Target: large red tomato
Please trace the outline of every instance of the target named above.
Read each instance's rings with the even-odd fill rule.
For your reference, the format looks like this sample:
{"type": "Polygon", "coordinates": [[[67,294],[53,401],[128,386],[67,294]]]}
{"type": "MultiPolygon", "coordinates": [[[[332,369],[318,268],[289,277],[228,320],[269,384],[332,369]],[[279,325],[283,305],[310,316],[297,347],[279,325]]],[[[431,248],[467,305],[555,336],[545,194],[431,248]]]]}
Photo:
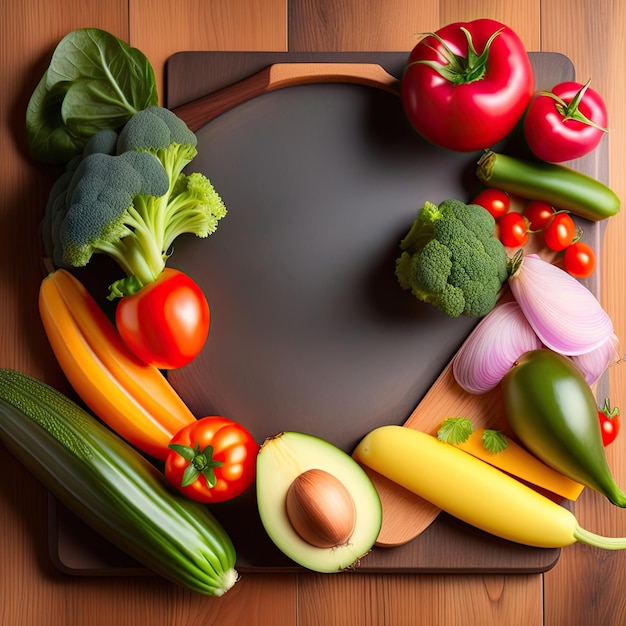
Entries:
{"type": "Polygon", "coordinates": [[[189,424],[176,434],[170,442],[170,451],[165,462],[165,474],[170,483],[191,499],[205,503],[214,503],[226,501],[238,496],[251,486],[256,477],[256,459],[259,447],[248,430],[238,423],[220,416],[207,416],[189,424]]]}
{"type": "Polygon", "coordinates": [[[200,352],[207,339],[210,322],[210,310],[206,299],[200,287],[187,275],[175,269],[166,268],[156,281],[148,284],[132,295],[123,297],[119,302],[116,309],[116,325],[121,336],[132,352],[143,361],[161,369],[175,369],[187,364],[200,352]]]}
{"type": "Polygon", "coordinates": [[[410,123],[423,137],[434,144],[451,150],[464,152],[489,148],[508,135],[524,114],[534,92],[534,76],[528,55],[521,40],[512,29],[499,22],[489,19],[479,19],[469,22],[459,22],[448,25],[422,39],[411,52],[401,80],[401,93],[403,108],[410,123]]]}

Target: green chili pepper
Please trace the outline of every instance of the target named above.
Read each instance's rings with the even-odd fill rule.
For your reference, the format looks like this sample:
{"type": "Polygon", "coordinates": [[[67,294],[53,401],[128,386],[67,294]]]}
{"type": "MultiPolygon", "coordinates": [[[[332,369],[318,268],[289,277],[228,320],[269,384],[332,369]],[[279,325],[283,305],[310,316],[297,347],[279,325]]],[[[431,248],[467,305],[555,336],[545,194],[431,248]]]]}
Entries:
{"type": "Polygon", "coordinates": [[[546,349],[539,349],[528,352],[521,356],[502,380],[502,392],[505,415],[512,429],[522,443],[534,454],[548,465],[572,479],[604,495],[614,504],[620,507],[626,507],[626,496],[615,482],[607,461],[598,419],[598,409],[593,392],[576,366],[566,357],[546,349]]]}

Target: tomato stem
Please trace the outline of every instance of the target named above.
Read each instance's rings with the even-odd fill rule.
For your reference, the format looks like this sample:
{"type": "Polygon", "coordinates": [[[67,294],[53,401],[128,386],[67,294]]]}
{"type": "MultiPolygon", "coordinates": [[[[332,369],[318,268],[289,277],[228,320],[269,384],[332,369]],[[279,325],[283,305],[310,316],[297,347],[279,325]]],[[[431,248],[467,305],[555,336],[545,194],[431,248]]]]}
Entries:
{"type": "Polygon", "coordinates": [[[502,28],[493,33],[485,44],[483,51],[479,54],[474,45],[471,33],[464,27],[459,27],[467,39],[467,56],[455,54],[444,40],[436,32],[424,33],[428,37],[433,37],[440,45],[442,49],[438,49],[433,45],[425,42],[424,45],[437,53],[446,63],[440,63],[429,60],[423,60],[415,61],[409,65],[414,63],[426,65],[436,71],[445,79],[454,84],[466,84],[481,80],[484,76],[490,48],[495,38],[502,32],[502,28]]]}
{"type": "Polygon", "coordinates": [[[555,106],[564,121],[573,120],[596,128],[604,132],[609,130],[597,124],[584,115],[579,109],[580,102],[589,86],[591,79],[589,79],[576,94],[572,100],[568,103],[554,93],[540,90],[539,95],[551,98],[556,102],[555,106]]]}
{"type": "Polygon", "coordinates": [[[194,447],[177,444],[171,444],[168,446],[182,456],[189,464],[184,471],[182,477],[181,486],[185,487],[195,482],[201,474],[205,477],[209,488],[213,487],[216,483],[215,468],[223,465],[223,461],[217,461],[213,459],[214,450],[212,445],[207,445],[201,452],[197,443],[194,447]]]}
{"type": "Polygon", "coordinates": [[[614,406],[611,410],[610,404],[610,400],[607,396],[604,401],[604,405],[603,406],[602,411],[608,419],[612,419],[619,415],[619,408],[614,406]]]}

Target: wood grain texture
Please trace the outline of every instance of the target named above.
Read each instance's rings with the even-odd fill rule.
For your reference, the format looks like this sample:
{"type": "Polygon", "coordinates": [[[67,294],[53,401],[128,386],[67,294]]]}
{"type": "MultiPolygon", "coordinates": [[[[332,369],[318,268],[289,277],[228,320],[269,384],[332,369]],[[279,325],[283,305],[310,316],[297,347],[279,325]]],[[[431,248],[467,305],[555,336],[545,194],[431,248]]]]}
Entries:
{"type": "MultiPolygon", "coordinates": [[[[619,71],[626,53],[626,5],[612,0],[508,0],[341,0],[112,0],[25,0],[5,4],[0,29],[0,64],[3,162],[0,171],[0,366],[19,368],[61,385],[63,380],[46,346],[37,316],[35,300],[39,275],[37,225],[52,177],[28,161],[24,153],[23,116],[26,102],[42,72],[53,47],[66,32],[81,26],[99,26],[127,39],[150,57],[161,81],[165,60],[174,52],[193,49],[256,50],[410,50],[420,32],[432,30],[448,22],[484,16],[502,20],[518,31],[529,50],[559,51],[571,57],[582,80],[592,76],[593,86],[606,96],[612,118],[610,122],[610,184],[622,198],[625,194],[626,129],[625,90],[619,71]]],[[[558,564],[545,575],[517,576],[247,576],[222,600],[198,597],[154,577],[86,579],[63,576],[52,568],[46,554],[46,491],[0,447],[0,625],[82,626],[91,621],[99,626],[147,623],[157,626],[213,624],[382,626],[427,625],[587,625],[617,626],[625,623],[626,554],[602,552],[578,545],[564,550],[558,564]]],[[[612,219],[605,238],[601,299],[614,320],[618,336],[626,336],[623,242],[626,236],[626,217],[622,214],[612,219]]],[[[626,512],[611,509],[601,498],[585,491],[575,509],[581,523],[593,531],[626,536],[626,512]]],[[[608,451],[618,482],[626,486],[626,440],[623,436],[608,451]]],[[[626,370],[622,362],[610,372],[612,403],[626,405],[626,370]]]]}
{"type": "Polygon", "coordinates": [[[287,49],[287,2],[282,0],[178,0],[171,2],[165,0],[129,0],[130,37],[132,45],[142,50],[151,61],[157,74],[159,93],[163,95],[164,66],[168,58],[177,51],[208,50],[282,51],[287,49]]]}
{"type": "Polygon", "coordinates": [[[472,624],[483,626],[540,626],[543,622],[542,610],[536,600],[541,594],[541,576],[447,576],[351,575],[339,578],[316,576],[302,576],[299,583],[299,626],[429,626],[466,626],[472,624]]]}
{"type": "Polygon", "coordinates": [[[367,0],[340,2],[333,0],[290,0],[289,5],[289,51],[393,51],[410,50],[416,43],[419,38],[419,33],[437,29],[439,22],[439,2],[435,0],[422,0],[418,3],[404,0],[367,0]]]}
{"type": "Polygon", "coordinates": [[[458,21],[467,21],[482,18],[488,18],[500,21],[515,30],[529,51],[549,51],[541,46],[541,27],[540,12],[541,4],[540,0],[535,0],[504,2],[500,0],[442,0],[440,20],[442,24],[458,21]]]}
{"type": "MultiPolygon", "coordinates": [[[[542,37],[544,49],[558,50],[569,56],[577,69],[578,79],[584,82],[591,77],[593,87],[605,97],[610,114],[609,125],[609,183],[621,198],[626,197],[626,181],[624,177],[624,156],[626,148],[626,118],[623,104],[626,93],[623,82],[619,77],[619,68],[626,53],[626,6],[620,3],[602,0],[593,3],[582,0],[572,0],[567,11],[560,10],[555,3],[542,3],[542,37]]],[[[558,568],[545,575],[545,612],[547,625],[595,623],[611,626],[626,623],[626,604],[622,596],[626,583],[626,553],[605,553],[582,546],[573,546],[571,550],[564,551],[558,568]]],[[[601,279],[601,301],[611,316],[620,338],[620,354],[624,355],[626,316],[624,277],[625,262],[623,244],[626,233],[626,215],[622,212],[609,222],[605,236],[603,260],[604,268],[601,279]]],[[[626,512],[611,506],[601,497],[592,493],[584,493],[574,510],[582,525],[600,533],[615,536],[626,536],[626,512]]],[[[626,438],[620,438],[606,452],[619,485],[626,486],[626,438]]],[[[626,391],[625,365],[622,361],[610,370],[610,386],[612,401],[618,406],[625,405],[626,391]]]]}

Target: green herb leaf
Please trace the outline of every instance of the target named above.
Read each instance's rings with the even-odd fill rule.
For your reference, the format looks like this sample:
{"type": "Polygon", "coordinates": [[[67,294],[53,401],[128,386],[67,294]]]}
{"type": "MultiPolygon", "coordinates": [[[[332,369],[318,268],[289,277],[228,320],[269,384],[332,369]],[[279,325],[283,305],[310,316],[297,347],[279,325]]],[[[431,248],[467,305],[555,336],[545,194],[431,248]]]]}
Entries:
{"type": "Polygon", "coordinates": [[[154,71],[148,59],[142,53],[106,31],[95,28],[81,28],[71,32],[60,41],[53,54],[49,66],[30,99],[26,114],[26,129],[30,152],[33,158],[43,163],[62,164],[81,152],[88,139],[99,131],[105,129],[119,130],[135,113],[159,103],[154,71]]]}
{"type": "Polygon", "coordinates": [[[483,445],[487,451],[493,454],[497,454],[507,448],[508,444],[508,438],[500,431],[490,429],[486,429],[483,433],[482,437],[483,445]]]}
{"type": "Polygon", "coordinates": [[[473,425],[470,419],[459,417],[451,417],[443,420],[441,426],[437,432],[437,436],[439,440],[452,444],[456,444],[463,443],[468,440],[473,431],[473,425]]]}

